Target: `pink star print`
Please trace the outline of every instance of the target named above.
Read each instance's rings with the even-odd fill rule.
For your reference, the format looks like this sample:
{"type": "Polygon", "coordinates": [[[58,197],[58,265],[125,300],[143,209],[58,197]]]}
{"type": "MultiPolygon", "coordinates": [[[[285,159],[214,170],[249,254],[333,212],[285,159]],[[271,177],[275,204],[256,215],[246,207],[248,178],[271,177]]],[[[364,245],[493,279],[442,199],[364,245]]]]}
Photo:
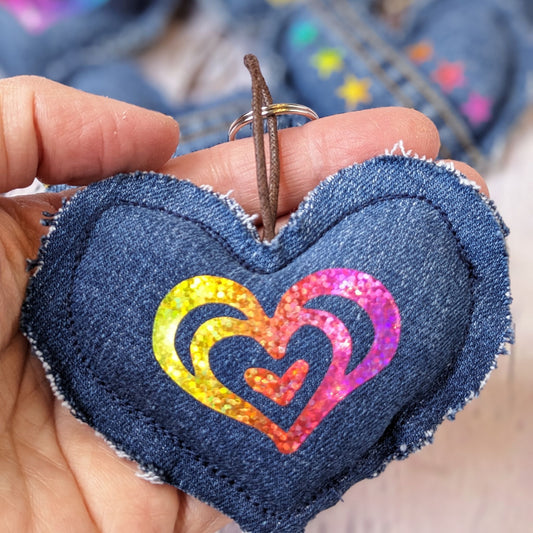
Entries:
{"type": "Polygon", "coordinates": [[[463,64],[459,62],[453,62],[441,61],[437,69],[432,74],[433,80],[439,84],[444,92],[449,93],[454,89],[463,86],[465,81],[463,64]]]}
{"type": "Polygon", "coordinates": [[[491,117],[492,100],[474,91],[470,93],[468,100],[461,106],[461,111],[467,118],[472,125],[478,125],[488,121],[491,117]]]}

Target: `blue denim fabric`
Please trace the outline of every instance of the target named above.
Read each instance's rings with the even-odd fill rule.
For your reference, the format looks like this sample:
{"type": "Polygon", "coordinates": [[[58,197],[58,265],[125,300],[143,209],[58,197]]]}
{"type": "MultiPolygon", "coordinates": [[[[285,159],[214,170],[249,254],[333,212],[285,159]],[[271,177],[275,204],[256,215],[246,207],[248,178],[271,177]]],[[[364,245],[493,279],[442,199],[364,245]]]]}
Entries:
{"type": "MultiPolygon", "coordinates": [[[[383,156],[342,170],[316,187],[272,242],[262,244],[241,209],[233,202],[187,182],[154,173],[121,175],[91,186],[76,195],[60,212],[38,258],[38,269],[30,284],[22,315],[22,327],[55,384],[75,414],[148,471],[229,515],[245,530],[255,533],[300,533],[311,518],[334,503],[355,482],[378,474],[391,459],[403,458],[424,445],[444,418],[451,417],[476,395],[511,336],[508,260],[505,244],[507,230],[491,203],[456,173],[429,162],[397,156],[383,156]],[[250,289],[270,317],[284,291],[312,272],[341,267],[366,272],[382,282],[395,299],[402,320],[398,350],[388,366],[341,401],[293,454],[282,454],[264,433],[208,408],[179,387],[158,365],[151,345],[155,313],[166,294],[181,281],[199,275],[227,277],[250,289]]],[[[232,337],[216,343],[210,351],[210,364],[218,379],[285,428],[294,421],[322,380],[332,357],[332,346],[319,328],[303,327],[292,336],[284,359],[274,360],[249,337],[232,337]],[[244,370],[252,366],[268,368],[281,376],[297,358],[307,360],[311,370],[292,402],[283,408],[253,390],[243,381],[244,370]]],[[[349,372],[358,365],[369,349],[375,334],[368,316],[350,300],[324,295],[306,306],[326,310],[340,318],[349,330],[354,346],[349,372]]],[[[188,348],[192,334],[206,319],[223,315],[243,318],[240,312],[227,306],[207,305],[192,311],[176,335],[175,347],[192,373],[188,348]]]]}
{"type": "Polygon", "coordinates": [[[0,77],[6,77],[27,74],[43,76],[82,89],[88,89],[107,96],[125,99],[129,102],[167,112],[169,108],[162,96],[152,88],[137,69],[130,64],[116,68],[119,61],[127,59],[159,37],[167,25],[172,14],[182,2],[178,0],[133,0],[110,0],[96,9],[60,19],[42,32],[33,33],[24,28],[8,8],[0,6],[0,77]],[[78,83],[81,77],[84,82],[78,83]]]}
{"type": "MultiPolygon", "coordinates": [[[[397,105],[416,108],[431,118],[439,128],[443,147],[441,156],[465,160],[479,167],[483,159],[502,138],[527,102],[526,79],[532,68],[531,9],[524,0],[436,0],[414,1],[402,14],[395,26],[376,13],[377,0],[317,0],[277,3],[264,0],[208,0],[203,9],[217,9],[220,16],[226,18],[229,30],[247,40],[271,75],[268,79],[275,101],[293,101],[310,105],[321,116],[357,109],[397,105]],[[316,65],[317,57],[327,49],[339,55],[341,62],[319,72],[316,65]],[[360,93],[347,100],[340,92],[350,79],[354,81],[355,77],[360,93]],[[422,44],[431,49],[425,58],[413,60],[413,47],[422,44]]],[[[249,110],[251,100],[247,94],[237,94],[202,106],[192,105],[175,109],[153,88],[132,63],[117,66],[120,61],[132,59],[133,54],[159,37],[176,7],[188,3],[180,0],[134,1],[110,0],[98,9],[59,21],[41,34],[29,34],[6,8],[0,8],[0,75],[37,74],[80,88],[174,115],[183,126],[180,154],[226,141],[228,125],[239,115],[249,110]]]]}

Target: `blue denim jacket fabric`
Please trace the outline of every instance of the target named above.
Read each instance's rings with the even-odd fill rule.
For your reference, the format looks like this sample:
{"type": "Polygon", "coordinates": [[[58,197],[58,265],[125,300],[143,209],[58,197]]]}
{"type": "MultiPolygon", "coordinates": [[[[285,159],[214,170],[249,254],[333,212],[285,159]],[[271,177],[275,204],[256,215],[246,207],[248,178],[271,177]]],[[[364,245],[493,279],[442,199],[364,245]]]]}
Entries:
{"type": "MultiPolygon", "coordinates": [[[[183,0],[137,0],[133,1],[119,0],[95,1],[95,6],[87,11],[73,9],[67,16],[59,17],[34,31],[25,27],[17,17],[15,10],[7,5],[0,5],[0,76],[5,77],[27,74],[43,76],[85,90],[95,92],[166,112],[171,111],[162,96],[145,80],[136,66],[131,62],[133,54],[150,44],[161,35],[173,13],[183,0]],[[117,70],[119,61],[126,61],[117,70]]],[[[41,7],[43,19],[50,15],[49,11],[67,9],[70,2],[65,2],[64,6],[51,4],[41,7]]]]}
{"type": "MultiPolygon", "coordinates": [[[[314,0],[281,2],[262,0],[210,0],[203,3],[205,10],[215,10],[227,20],[228,30],[248,40],[251,52],[256,53],[270,75],[268,79],[275,101],[293,101],[310,105],[322,116],[371,107],[398,105],[416,108],[430,117],[439,128],[443,147],[441,156],[465,160],[477,166],[502,138],[528,101],[526,82],[531,71],[533,52],[528,4],[520,0],[414,0],[395,18],[381,15],[377,6],[387,2],[375,0],[314,0]]],[[[39,74],[84,90],[117,98],[174,115],[182,125],[182,142],[178,154],[226,141],[228,124],[250,108],[248,93],[237,94],[203,105],[185,105],[176,109],[145,79],[132,61],[135,53],[160,37],[176,7],[192,3],[178,0],[137,1],[109,0],[93,10],[58,20],[45,30],[34,34],[23,28],[8,9],[0,6],[0,75],[39,74]]]]}
{"type": "Polygon", "coordinates": [[[23,309],[22,327],[56,387],[76,415],[151,473],[222,511],[251,533],[300,532],[314,515],[337,502],[350,485],[379,473],[391,459],[403,458],[430,441],[437,426],[476,396],[512,335],[511,328],[506,228],[491,203],[457,172],[430,162],[398,156],[385,156],[344,169],[318,185],[271,243],[261,243],[249,219],[236,203],[190,183],[154,173],[124,174],[90,186],[75,196],[57,216],[41,250],[23,309]],[[281,351],[272,350],[267,338],[271,333],[281,351]],[[338,367],[340,353],[349,353],[349,361],[338,367]],[[270,372],[260,389],[250,372],[260,379],[270,372]],[[261,328],[242,330],[261,319],[261,328]],[[356,376],[346,391],[343,380],[356,376]],[[309,323],[309,317],[322,317],[323,322],[309,323]],[[291,338],[279,341],[290,327],[291,338]],[[294,298],[307,303],[295,307],[294,298]],[[297,443],[292,435],[305,435],[297,443]]]}

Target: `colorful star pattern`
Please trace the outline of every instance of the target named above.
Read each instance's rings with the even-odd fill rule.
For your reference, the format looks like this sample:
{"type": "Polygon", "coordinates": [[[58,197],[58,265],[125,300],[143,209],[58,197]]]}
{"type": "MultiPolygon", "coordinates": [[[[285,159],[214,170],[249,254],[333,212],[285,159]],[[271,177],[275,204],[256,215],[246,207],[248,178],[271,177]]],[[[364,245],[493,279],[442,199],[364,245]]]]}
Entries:
{"type": "Polygon", "coordinates": [[[441,61],[437,69],[432,74],[432,79],[437,83],[438,83],[444,92],[449,93],[455,89],[463,86],[465,82],[464,69],[464,65],[460,62],[455,62],[441,61]]]}
{"type": "Polygon", "coordinates": [[[318,30],[315,25],[308,21],[299,21],[291,27],[290,32],[290,36],[292,43],[296,46],[305,46],[313,43],[313,41],[317,38],[318,34],[318,30]]]}
{"type": "Polygon", "coordinates": [[[345,77],[345,80],[343,85],[337,89],[336,94],[339,97],[345,100],[347,110],[354,110],[361,103],[370,103],[372,100],[369,90],[371,82],[368,78],[360,79],[355,76],[350,74],[345,77]]]}
{"type": "Polygon", "coordinates": [[[472,91],[469,95],[468,99],[461,107],[461,111],[467,118],[471,124],[475,126],[486,122],[492,117],[492,100],[482,95],[475,91],[472,91]]]}
{"type": "Polygon", "coordinates": [[[334,48],[323,48],[316,54],[311,57],[311,64],[317,69],[318,73],[321,78],[329,78],[333,72],[337,72],[342,70],[344,63],[342,55],[338,49],[334,48]]]}
{"type": "Polygon", "coordinates": [[[432,44],[426,41],[422,41],[411,46],[407,48],[407,53],[410,59],[415,63],[420,64],[430,60],[433,56],[434,50],[432,44]]]}

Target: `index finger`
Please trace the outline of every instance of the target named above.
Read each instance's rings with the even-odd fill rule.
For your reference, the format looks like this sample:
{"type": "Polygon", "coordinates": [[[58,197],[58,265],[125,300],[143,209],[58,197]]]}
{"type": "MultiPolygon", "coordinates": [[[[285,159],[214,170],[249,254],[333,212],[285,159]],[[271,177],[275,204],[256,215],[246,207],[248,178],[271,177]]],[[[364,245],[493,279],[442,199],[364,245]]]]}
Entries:
{"type": "Polygon", "coordinates": [[[49,184],[59,183],[84,184],[116,173],[142,169],[155,169],[164,164],[172,155],[178,142],[179,130],[175,120],[161,114],[111,99],[82,92],[43,78],[23,76],[0,80],[0,192],[28,186],[36,176],[49,184]]]}

